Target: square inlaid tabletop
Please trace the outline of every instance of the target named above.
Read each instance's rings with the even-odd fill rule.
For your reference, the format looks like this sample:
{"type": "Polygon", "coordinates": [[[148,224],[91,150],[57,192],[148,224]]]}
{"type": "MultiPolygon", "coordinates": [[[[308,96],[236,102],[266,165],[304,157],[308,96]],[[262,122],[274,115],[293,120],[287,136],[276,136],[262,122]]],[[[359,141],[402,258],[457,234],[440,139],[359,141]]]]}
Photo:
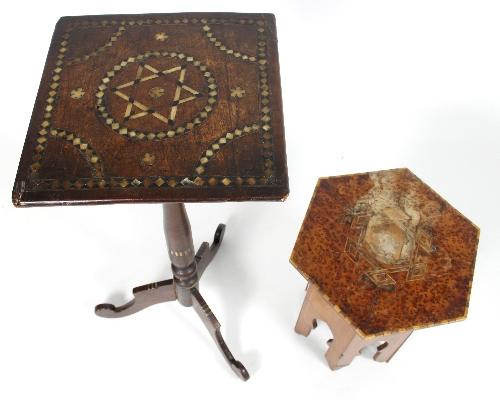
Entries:
{"type": "Polygon", "coordinates": [[[275,19],[271,14],[190,13],[179,14],[118,15],[62,17],[56,25],[23,151],[13,192],[13,202],[17,206],[138,202],[178,202],[284,200],[289,193],[288,185],[275,19]]]}

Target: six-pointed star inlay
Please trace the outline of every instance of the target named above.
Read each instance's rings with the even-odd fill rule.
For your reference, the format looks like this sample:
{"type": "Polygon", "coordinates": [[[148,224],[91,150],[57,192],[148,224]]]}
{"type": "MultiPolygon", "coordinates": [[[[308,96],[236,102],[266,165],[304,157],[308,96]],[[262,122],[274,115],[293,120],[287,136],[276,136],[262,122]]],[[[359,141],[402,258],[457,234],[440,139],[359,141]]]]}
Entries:
{"type": "Polygon", "coordinates": [[[119,97],[128,102],[124,116],[124,122],[146,116],[151,115],[173,127],[177,112],[177,109],[179,105],[196,99],[203,96],[203,94],[184,84],[186,73],[187,65],[181,65],[162,71],[160,71],[149,65],[141,62],[139,66],[134,80],[110,89],[114,93],[119,97]],[[163,76],[177,72],[180,71],[179,78],[177,82],[175,91],[171,105],[170,116],[168,117],[161,114],[153,108],[147,106],[122,92],[121,90],[144,82],[159,78],[163,76]],[[180,98],[183,89],[192,95],[181,100],[180,98]],[[154,74],[144,77],[142,76],[144,69],[151,71],[154,74]],[[132,115],[133,106],[142,110],[132,115]]]}

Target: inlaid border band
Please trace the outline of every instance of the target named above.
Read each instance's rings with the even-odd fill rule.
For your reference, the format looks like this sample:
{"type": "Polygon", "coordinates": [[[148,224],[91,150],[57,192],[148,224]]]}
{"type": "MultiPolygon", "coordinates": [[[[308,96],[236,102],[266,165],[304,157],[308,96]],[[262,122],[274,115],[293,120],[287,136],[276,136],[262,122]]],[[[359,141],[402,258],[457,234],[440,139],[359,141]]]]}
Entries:
{"type": "Polygon", "coordinates": [[[194,175],[189,177],[179,176],[158,176],[143,178],[122,178],[118,177],[105,179],[97,179],[81,178],[73,180],[40,179],[29,182],[28,190],[57,190],[80,189],[92,189],[107,188],[116,189],[147,188],[151,187],[156,188],[177,188],[182,187],[187,188],[241,186],[261,187],[266,186],[272,186],[274,181],[265,177],[241,176],[225,176],[227,177],[214,176],[202,177],[194,175]]]}
{"type": "Polygon", "coordinates": [[[117,31],[113,33],[109,40],[101,46],[97,47],[92,51],[84,56],[80,57],[74,57],[69,59],[65,61],[65,66],[69,66],[79,64],[87,61],[91,58],[95,57],[107,49],[115,44],[118,39],[123,33],[126,27],[120,26],[117,31]]]}
{"type": "Polygon", "coordinates": [[[243,61],[252,62],[250,63],[255,63],[257,60],[255,56],[250,56],[239,51],[231,49],[220,41],[215,35],[212,31],[210,25],[203,25],[202,29],[209,42],[221,51],[225,53],[243,61]]]}
{"type": "Polygon", "coordinates": [[[204,174],[206,166],[212,161],[219,152],[221,150],[229,143],[240,138],[249,134],[259,132],[260,128],[259,124],[255,124],[251,125],[247,125],[238,128],[230,132],[224,133],[211,144],[202,154],[199,161],[194,170],[197,175],[201,175],[204,174]]]}

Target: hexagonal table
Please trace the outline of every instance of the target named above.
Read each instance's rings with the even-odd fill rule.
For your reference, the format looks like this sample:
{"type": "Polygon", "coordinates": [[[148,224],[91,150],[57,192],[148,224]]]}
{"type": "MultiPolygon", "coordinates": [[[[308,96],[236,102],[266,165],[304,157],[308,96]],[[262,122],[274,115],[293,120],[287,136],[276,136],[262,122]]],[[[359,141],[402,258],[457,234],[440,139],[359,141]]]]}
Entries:
{"type": "Polygon", "coordinates": [[[464,320],[467,314],[480,229],[471,222],[406,168],[318,179],[317,185],[291,256],[290,261],[309,282],[306,297],[295,328],[296,332],[306,336],[315,328],[317,318],[326,321],[335,338],[328,341],[329,348],[325,356],[332,370],[346,366],[368,344],[383,341],[374,357],[376,361],[388,361],[415,329],[464,320]]]}

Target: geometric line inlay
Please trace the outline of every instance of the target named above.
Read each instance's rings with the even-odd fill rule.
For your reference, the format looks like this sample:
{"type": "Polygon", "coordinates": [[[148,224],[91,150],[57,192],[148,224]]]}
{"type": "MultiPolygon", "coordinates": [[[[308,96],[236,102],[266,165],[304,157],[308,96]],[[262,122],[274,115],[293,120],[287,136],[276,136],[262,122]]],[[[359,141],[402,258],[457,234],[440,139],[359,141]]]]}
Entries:
{"type": "Polygon", "coordinates": [[[123,33],[125,31],[125,27],[121,26],[118,29],[105,44],[94,49],[94,50],[82,57],[76,57],[66,60],[65,65],[69,66],[85,62],[89,59],[95,57],[113,45],[123,33]]]}
{"type": "Polygon", "coordinates": [[[263,177],[241,176],[231,176],[227,177],[213,176],[204,177],[194,176],[189,177],[175,176],[154,176],[156,177],[138,178],[81,178],[73,180],[41,179],[30,180],[25,191],[49,190],[69,190],[73,189],[84,190],[106,188],[117,190],[123,189],[155,187],[162,188],[168,187],[172,188],[176,187],[191,188],[204,187],[211,188],[209,187],[246,186],[260,187],[272,185],[274,182],[263,177]]]}
{"type": "Polygon", "coordinates": [[[259,83],[260,108],[261,126],[261,135],[263,144],[262,148],[263,164],[263,174],[267,177],[271,178],[274,174],[273,147],[273,134],[271,117],[270,112],[270,105],[268,81],[267,43],[263,21],[257,21],[259,35],[258,50],[259,83]]]}
{"type": "Polygon", "coordinates": [[[214,34],[211,30],[211,27],[208,25],[204,25],[202,29],[209,42],[217,48],[224,53],[232,56],[243,61],[249,62],[253,63],[257,61],[255,56],[250,56],[241,52],[231,49],[222,43],[214,34]]]}
{"type": "Polygon", "coordinates": [[[121,85],[116,88],[111,89],[112,92],[129,103],[126,109],[124,117],[124,123],[130,119],[135,119],[149,115],[151,115],[164,122],[170,125],[173,125],[175,120],[178,105],[191,101],[203,96],[201,93],[185,85],[184,84],[185,75],[187,66],[183,65],[166,70],[161,72],[154,68],[146,64],[141,62],[136,75],[136,79],[121,85]],[[170,74],[177,71],[180,71],[180,75],[172,103],[170,117],[168,118],[160,114],[156,111],[142,104],[136,100],[131,98],[123,93],[119,90],[128,87],[163,76],[170,74]],[[192,96],[180,100],[181,90],[187,90],[192,96]],[[147,69],[155,74],[143,78],[142,73],[144,69],[147,69]],[[132,105],[138,108],[144,112],[142,112],[131,115],[132,105]]]}
{"type": "MultiPolygon", "coordinates": [[[[267,84],[267,72],[265,24],[264,20],[248,18],[194,18],[188,19],[158,18],[153,19],[91,20],[69,22],[65,28],[52,76],[37,140],[24,190],[54,190],[107,188],[120,189],[139,187],[201,187],[236,186],[262,186],[273,185],[271,114],[267,84]],[[266,174],[262,176],[212,176],[170,177],[162,176],[143,178],[103,178],[102,161],[91,146],[80,138],[67,132],[61,136],[57,135],[65,131],[52,128],[52,114],[57,102],[61,76],[62,67],[84,62],[111,47],[123,33],[127,26],[141,25],[154,26],[173,26],[187,24],[200,25],[208,40],[223,52],[243,61],[257,64],[259,69],[260,123],[266,174]],[[72,141],[79,138],[81,144],[73,144],[82,152],[81,145],[88,146],[83,153],[87,160],[96,166],[92,168],[94,179],[82,178],[74,180],[38,179],[38,172],[49,137],[72,141]],[[215,45],[218,40],[209,40],[214,37],[207,24],[225,24],[258,25],[259,38],[258,61],[254,57],[239,53],[221,44],[215,45]],[[75,27],[115,26],[119,28],[107,43],[82,57],[65,60],[70,36],[75,27]]],[[[218,98],[218,90],[215,78],[207,66],[190,56],[172,51],[150,51],[124,60],[105,75],[96,93],[98,110],[97,112],[102,121],[112,129],[122,135],[133,139],[154,141],[188,132],[201,123],[212,113],[218,98]],[[164,57],[175,58],[192,65],[202,72],[210,90],[207,105],[203,108],[198,117],[174,131],[154,132],[133,131],[112,120],[105,108],[104,93],[116,72],[133,62],[150,58],[151,57],[164,57]]]]}
{"type": "Polygon", "coordinates": [[[95,178],[102,178],[104,174],[101,157],[97,154],[94,148],[87,142],[83,139],[72,133],[63,130],[57,129],[50,129],[48,137],[49,137],[69,142],[71,144],[82,154],[87,161],[91,167],[92,175],[95,178]]]}
{"type": "Polygon", "coordinates": [[[54,108],[57,102],[61,76],[64,64],[65,55],[67,51],[68,40],[72,29],[71,27],[67,27],[61,41],[56,63],[55,64],[55,68],[52,73],[50,89],[46,99],[43,117],[39,127],[37,142],[37,144],[34,150],[32,160],[28,174],[27,181],[37,179],[41,161],[47,144],[47,135],[49,131],[53,115],[54,108]]]}
{"type": "MultiPolygon", "coordinates": [[[[430,255],[436,250],[432,247],[432,236],[421,228],[410,225],[406,226],[402,221],[410,221],[411,217],[398,207],[387,207],[375,213],[369,210],[354,215],[350,228],[358,230],[358,239],[357,243],[349,237],[346,241],[344,252],[357,266],[362,258],[371,267],[363,273],[379,287],[385,287],[396,283],[389,274],[407,272],[406,281],[408,282],[426,279],[427,275],[427,265],[425,261],[415,262],[418,253],[430,255]],[[403,239],[407,248],[405,258],[401,259],[403,239]]],[[[443,273],[447,273],[448,266],[443,273]]]]}
{"type": "Polygon", "coordinates": [[[247,125],[238,128],[231,132],[227,132],[222,135],[217,139],[204,151],[200,157],[200,159],[195,167],[195,173],[198,175],[202,175],[205,171],[207,164],[210,163],[224,146],[233,141],[249,134],[259,132],[260,128],[260,124],[254,124],[252,125],[247,125]]]}
{"type": "Polygon", "coordinates": [[[190,56],[185,54],[172,51],[155,51],[140,54],[130,57],[117,64],[103,77],[96,93],[97,103],[97,113],[104,124],[121,135],[137,140],[158,141],[187,133],[207,119],[213,111],[218,99],[218,89],[216,81],[212,73],[206,65],[190,56]],[[121,91],[121,89],[170,74],[175,72],[180,72],[175,93],[171,103],[172,107],[168,117],[134,99],[132,99],[121,91]],[[206,82],[207,98],[204,106],[193,119],[182,126],[174,128],[173,126],[179,105],[196,99],[205,95],[184,84],[187,64],[190,64],[200,71],[206,82]],[[144,131],[131,129],[115,120],[108,111],[105,100],[106,90],[111,91],[117,96],[128,102],[124,117],[124,122],[146,116],[151,115],[165,123],[165,130],[159,131],[144,131]],[[117,73],[128,65],[137,62],[139,63],[135,80],[123,84],[114,88],[109,89],[108,86],[117,73]],[[161,72],[143,61],[153,57],[157,58],[162,57],[176,59],[182,62],[183,64],[161,72]],[[180,100],[182,90],[187,91],[191,96],[180,100]],[[154,74],[145,77],[141,76],[144,70],[148,70],[154,74]],[[133,107],[137,108],[141,111],[132,115],[133,107]]]}

